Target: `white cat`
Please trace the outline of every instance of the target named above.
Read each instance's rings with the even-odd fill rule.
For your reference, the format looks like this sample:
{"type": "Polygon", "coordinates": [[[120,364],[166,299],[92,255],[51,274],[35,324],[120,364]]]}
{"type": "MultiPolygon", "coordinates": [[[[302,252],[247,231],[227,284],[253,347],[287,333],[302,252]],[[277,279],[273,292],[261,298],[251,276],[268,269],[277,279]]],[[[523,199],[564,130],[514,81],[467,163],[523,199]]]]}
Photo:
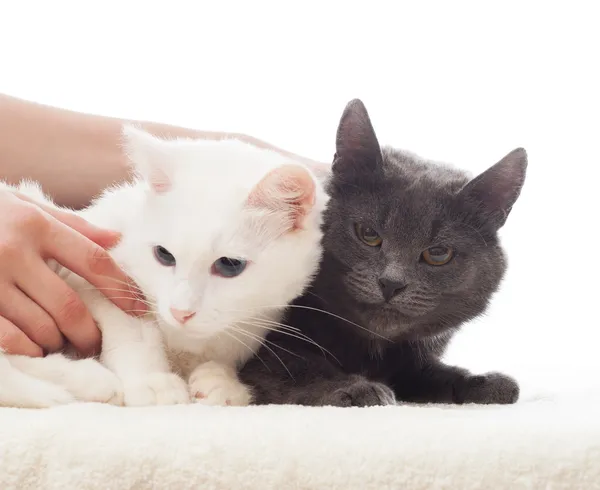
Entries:
{"type": "MultiPolygon", "coordinates": [[[[96,202],[78,214],[96,225],[122,232],[122,239],[110,254],[137,283],[151,306],[151,313],[142,319],[126,315],[83,279],[64,269],[59,272],[81,296],[103,332],[101,360],[74,360],[60,353],[37,359],[0,353],[0,406],[45,407],[79,400],[131,405],[186,403],[191,399],[202,403],[244,405],[251,401],[251,392],[238,381],[236,369],[258,350],[267,332],[277,326],[286,305],[302,293],[316,272],[321,255],[321,217],[328,198],[320,182],[309,169],[273,151],[261,149],[239,141],[162,140],[128,125],[124,129],[126,151],[139,177],[134,182],[107,190],[96,202]]],[[[15,190],[53,206],[35,184],[23,183],[15,190]]]]}

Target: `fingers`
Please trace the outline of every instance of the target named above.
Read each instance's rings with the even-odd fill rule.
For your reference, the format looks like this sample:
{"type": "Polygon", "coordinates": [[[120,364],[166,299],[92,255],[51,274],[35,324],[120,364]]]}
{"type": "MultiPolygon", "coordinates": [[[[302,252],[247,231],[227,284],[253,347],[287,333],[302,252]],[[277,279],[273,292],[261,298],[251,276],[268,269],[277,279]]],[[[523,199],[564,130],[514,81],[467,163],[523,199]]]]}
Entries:
{"type": "Polygon", "coordinates": [[[109,249],[115,246],[119,241],[121,237],[120,233],[114,231],[102,229],[90,223],[86,220],[74,214],[54,209],[48,206],[42,205],[42,208],[49,214],[64,224],[83,235],[96,244],[105,249],[109,249]]]}
{"type": "Polygon", "coordinates": [[[142,314],[147,310],[147,306],[139,299],[139,289],[131,280],[118,266],[103,248],[84,236],[74,233],[65,224],[56,222],[51,243],[47,244],[45,253],[56,260],[62,265],[82,277],[95,286],[109,299],[117,306],[125,311],[138,315],[142,314]]]}
{"type": "Polygon", "coordinates": [[[17,192],[14,194],[21,200],[32,204],[36,207],[41,209],[46,213],[52,216],[59,221],[65,224],[99,245],[104,248],[111,248],[117,244],[120,239],[120,233],[108,230],[97,227],[86,220],[70,212],[60,210],[33,199],[21,193],[17,192]]]}
{"type": "Polygon", "coordinates": [[[75,347],[81,353],[90,355],[99,351],[101,340],[101,335],[90,313],[77,293],[72,289],[39,258],[39,264],[34,264],[26,270],[35,271],[35,275],[28,274],[19,279],[18,287],[28,296],[45,310],[52,318],[61,332],[75,347]]]}
{"type": "Polygon", "coordinates": [[[0,299],[0,305],[3,317],[19,327],[29,339],[50,353],[60,350],[63,346],[63,338],[54,321],[51,316],[15,286],[11,288],[7,288],[0,299]]]}
{"type": "Polygon", "coordinates": [[[0,316],[0,351],[10,354],[25,355],[35,357],[41,357],[43,354],[42,349],[33,342],[19,329],[10,321],[0,316]]]}

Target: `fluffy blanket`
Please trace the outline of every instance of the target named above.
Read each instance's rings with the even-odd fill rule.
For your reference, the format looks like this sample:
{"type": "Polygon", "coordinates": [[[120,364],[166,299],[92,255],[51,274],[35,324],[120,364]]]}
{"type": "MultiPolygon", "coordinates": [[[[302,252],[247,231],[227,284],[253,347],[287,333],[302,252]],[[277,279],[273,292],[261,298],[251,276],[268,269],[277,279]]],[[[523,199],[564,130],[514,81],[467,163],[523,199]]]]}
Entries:
{"type": "Polygon", "coordinates": [[[228,407],[175,406],[137,409],[85,404],[42,410],[0,409],[0,489],[213,489],[500,489],[600,489],[600,399],[586,399],[525,401],[509,407],[423,407],[407,406],[354,409],[277,406],[240,408],[228,407]]]}

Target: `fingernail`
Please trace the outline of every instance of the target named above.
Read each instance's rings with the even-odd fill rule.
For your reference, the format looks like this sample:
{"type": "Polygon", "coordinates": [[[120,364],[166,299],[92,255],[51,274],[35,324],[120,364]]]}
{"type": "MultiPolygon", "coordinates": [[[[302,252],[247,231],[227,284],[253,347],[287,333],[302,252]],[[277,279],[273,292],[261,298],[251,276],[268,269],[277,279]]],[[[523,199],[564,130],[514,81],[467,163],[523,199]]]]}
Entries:
{"type": "Polygon", "coordinates": [[[109,237],[107,241],[108,243],[107,247],[104,248],[112,248],[118,244],[122,236],[121,233],[114,231],[111,230],[107,232],[107,233],[109,237]]]}
{"type": "Polygon", "coordinates": [[[121,238],[121,234],[117,232],[98,229],[98,232],[95,236],[91,237],[94,242],[105,250],[109,250],[116,246],[119,242],[121,238]]]}

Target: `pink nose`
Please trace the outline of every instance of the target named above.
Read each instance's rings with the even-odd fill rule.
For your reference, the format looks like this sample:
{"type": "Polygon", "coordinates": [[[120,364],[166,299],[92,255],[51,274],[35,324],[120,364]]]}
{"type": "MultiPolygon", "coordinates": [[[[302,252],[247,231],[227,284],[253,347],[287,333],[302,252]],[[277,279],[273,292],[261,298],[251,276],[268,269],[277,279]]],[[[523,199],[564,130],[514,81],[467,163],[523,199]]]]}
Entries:
{"type": "Polygon", "coordinates": [[[176,321],[182,324],[186,323],[189,320],[193,317],[194,317],[196,313],[191,311],[184,310],[180,310],[175,308],[170,308],[170,311],[176,321]]]}

